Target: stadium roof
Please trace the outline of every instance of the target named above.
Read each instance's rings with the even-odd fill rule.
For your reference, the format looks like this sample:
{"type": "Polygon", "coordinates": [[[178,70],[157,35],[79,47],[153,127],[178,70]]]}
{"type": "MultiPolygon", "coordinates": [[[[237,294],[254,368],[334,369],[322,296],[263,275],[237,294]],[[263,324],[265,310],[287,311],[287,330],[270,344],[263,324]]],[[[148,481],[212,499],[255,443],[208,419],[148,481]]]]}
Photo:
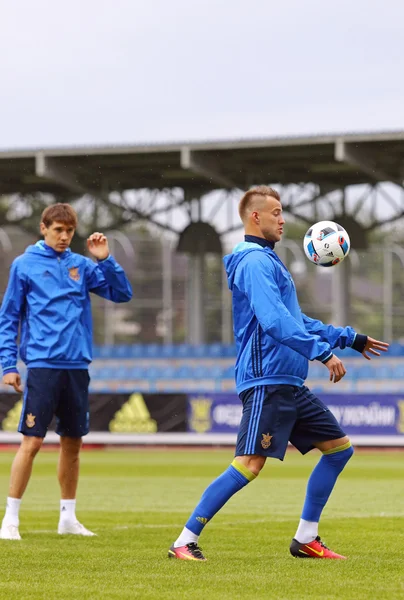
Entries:
{"type": "Polygon", "coordinates": [[[404,178],[404,132],[358,133],[226,141],[215,141],[107,146],[74,147],[22,150],[0,150],[0,194],[46,192],[60,196],[73,193],[91,193],[99,196],[102,192],[146,188],[160,189],[178,187],[201,193],[218,188],[230,189],[235,188],[245,189],[256,183],[275,183],[284,184],[313,182],[339,188],[353,184],[389,181],[402,186],[404,178]]]}

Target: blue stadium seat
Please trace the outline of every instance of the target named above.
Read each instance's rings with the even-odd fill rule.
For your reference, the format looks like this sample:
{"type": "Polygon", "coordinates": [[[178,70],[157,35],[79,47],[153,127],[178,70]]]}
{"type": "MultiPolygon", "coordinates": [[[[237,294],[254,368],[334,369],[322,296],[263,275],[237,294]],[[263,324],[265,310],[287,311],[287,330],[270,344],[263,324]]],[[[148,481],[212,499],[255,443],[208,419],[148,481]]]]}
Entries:
{"type": "Polygon", "coordinates": [[[112,348],[112,356],[115,358],[120,358],[124,359],[131,358],[131,346],[129,345],[124,344],[120,344],[115,346],[112,348]]]}
{"type": "Polygon", "coordinates": [[[360,365],[362,366],[357,366],[357,378],[360,379],[372,379],[376,378],[376,376],[375,369],[370,365],[360,365]]]}
{"type": "Polygon", "coordinates": [[[113,354],[114,346],[107,346],[103,345],[105,346],[99,346],[98,349],[99,358],[104,358],[106,359],[113,358],[113,354]]]}
{"type": "Polygon", "coordinates": [[[392,377],[392,368],[388,365],[383,365],[382,363],[382,365],[378,367],[375,369],[376,373],[376,377],[380,378],[381,379],[388,379],[392,377]]]}
{"type": "Polygon", "coordinates": [[[92,353],[93,359],[96,359],[101,358],[100,350],[100,346],[94,344],[92,353]]]}
{"type": "Polygon", "coordinates": [[[222,346],[223,356],[229,358],[236,357],[236,355],[237,353],[235,344],[226,344],[222,346]]]}
{"type": "Polygon", "coordinates": [[[161,368],[156,366],[150,366],[145,368],[145,378],[153,380],[158,379],[160,378],[161,368]]]}
{"type": "Polygon", "coordinates": [[[116,344],[118,345],[98,346],[94,347],[93,357],[97,359],[114,359],[121,358],[125,359],[134,358],[140,358],[146,356],[145,345],[141,344],[116,344]]]}
{"type": "Polygon", "coordinates": [[[93,380],[97,380],[99,377],[98,373],[98,369],[94,368],[95,367],[90,366],[89,371],[90,379],[93,380]]]}
{"type": "Polygon", "coordinates": [[[357,358],[360,354],[355,350],[349,347],[347,347],[342,350],[343,349],[337,348],[333,349],[333,353],[337,356],[342,360],[348,358],[357,358]]]}
{"type": "Polygon", "coordinates": [[[141,379],[145,378],[145,371],[146,371],[144,367],[134,366],[132,366],[128,368],[127,375],[128,379],[141,379]]]}
{"type": "Polygon", "coordinates": [[[225,356],[224,352],[223,345],[219,343],[214,343],[209,346],[208,347],[209,357],[215,358],[218,357],[223,357],[225,356]]]}
{"type": "Polygon", "coordinates": [[[191,379],[192,377],[193,369],[185,365],[180,367],[175,370],[175,377],[179,379],[191,379]]]}
{"type": "Polygon", "coordinates": [[[347,372],[347,377],[352,380],[357,380],[359,376],[360,378],[360,372],[358,375],[358,371],[360,371],[360,366],[358,369],[358,366],[349,364],[345,364],[345,365],[347,372]]]}
{"type": "Polygon", "coordinates": [[[146,353],[144,344],[133,344],[128,347],[128,352],[129,358],[141,358],[145,357],[146,353]]]}
{"type": "Polygon", "coordinates": [[[325,367],[322,365],[316,362],[312,362],[309,366],[309,377],[314,379],[318,378],[322,378],[320,377],[325,374],[325,367]]]}
{"type": "MultiPolygon", "coordinates": [[[[225,368],[219,365],[215,365],[209,369],[210,375],[211,378],[216,379],[221,379],[225,370],[225,368]]],[[[234,366],[231,366],[232,372],[232,377],[234,377],[234,366]]],[[[230,369],[230,367],[227,368],[230,369]]]]}
{"type": "Polygon", "coordinates": [[[127,380],[129,377],[130,372],[130,368],[128,368],[125,366],[117,366],[115,369],[114,378],[116,379],[127,380]]]}
{"type": "Polygon", "coordinates": [[[209,356],[209,345],[205,344],[200,344],[196,345],[192,345],[192,353],[193,357],[198,358],[204,358],[209,356]]]}
{"type": "Polygon", "coordinates": [[[359,356],[360,356],[358,352],[352,348],[348,347],[346,347],[342,352],[342,357],[349,358],[356,358],[359,356]]]}
{"type": "Polygon", "coordinates": [[[192,347],[190,344],[185,343],[181,344],[180,344],[175,347],[175,356],[179,358],[188,358],[192,357],[192,347]]]}
{"type": "Polygon", "coordinates": [[[176,346],[173,344],[165,344],[161,346],[160,352],[160,356],[163,358],[171,358],[175,357],[176,351],[175,353],[176,346]]]}
{"type": "Polygon", "coordinates": [[[106,366],[99,369],[97,369],[97,374],[94,378],[103,380],[108,379],[114,379],[116,370],[115,367],[112,367],[106,366]]]}
{"type": "Polygon", "coordinates": [[[404,379],[404,362],[399,364],[398,364],[393,368],[392,369],[392,378],[397,379],[404,379]]]}
{"type": "Polygon", "coordinates": [[[234,379],[235,375],[235,373],[234,366],[230,366],[228,367],[222,371],[222,377],[225,379],[234,379]]]}
{"type": "Polygon", "coordinates": [[[392,342],[389,347],[388,352],[388,356],[399,357],[404,356],[404,345],[397,342],[392,342]]]}
{"type": "Polygon", "coordinates": [[[158,358],[161,356],[161,352],[162,346],[158,344],[152,343],[150,344],[145,345],[144,350],[145,348],[145,356],[148,358],[158,358]]]}
{"type": "Polygon", "coordinates": [[[195,379],[205,379],[212,378],[211,371],[207,366],[202,365],[200,366],[193,367],[192,374],[195,379]]]}
{"type": "Polygon", "coordinates": [[[159,369],[159,373],[158,377],[162,379],[175,379],[176,368],[172,366],[164,366],[159,369]]]}

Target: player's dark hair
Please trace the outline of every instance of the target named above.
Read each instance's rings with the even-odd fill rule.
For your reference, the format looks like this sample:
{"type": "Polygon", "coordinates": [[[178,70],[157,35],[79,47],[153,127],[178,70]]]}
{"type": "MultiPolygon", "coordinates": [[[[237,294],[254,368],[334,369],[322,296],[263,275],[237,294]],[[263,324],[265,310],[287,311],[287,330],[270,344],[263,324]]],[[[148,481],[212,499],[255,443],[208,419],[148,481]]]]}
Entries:
{"type": "Polygon", "coordinates": [[[280,196],[278,192],[274,189],[268,186],[263,185],[252,188],[245,193],[241,199],[239,203],[239,214],[242,221],[244,221],[247,212],[252,203],[259,197],[261,198],[272,197],[279,201],[280,201],[280,196]]]}
{"type": "Polygon", "coordinates": [[[47,228],[54,222],[59,222],[68,225],[72,226],[76,229],[78,220],[77,215],[75,211],[69,204],[63,203],[57,203],[47,207],[43,212],[41,218],[41,223],[42,221],[47,228]]]}

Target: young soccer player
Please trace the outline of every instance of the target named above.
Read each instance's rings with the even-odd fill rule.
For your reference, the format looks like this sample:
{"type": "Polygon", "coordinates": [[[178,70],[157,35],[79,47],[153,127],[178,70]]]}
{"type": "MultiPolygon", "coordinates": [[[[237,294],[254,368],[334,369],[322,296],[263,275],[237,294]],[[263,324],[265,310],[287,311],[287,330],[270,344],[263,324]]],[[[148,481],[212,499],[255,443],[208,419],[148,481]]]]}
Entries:
{"type": "Polygon", "coordinates": [[[332,348],[352,347],[368,359],[387,350],[388,344],[357,333],[350,327],[334,327],[308,317],[301,312],[292,277],[274,251],[275,243],[281,240],[284,223],[280,198],[276,191],[266,186],[260,186],[247,192],[240,201],[239,212],[245,228],[245,241],[236,246],[235,251],[224,259],[233,300],[234,331],[237,345],[236,385],[243,407],[235,458],[227,470],[208,487],[180,535],[169,550],[168,557],[186,560],[206,560],[198,544],[199,536],[206,525],[231,497],[257,477],[268,457],[283,460],[289,440],[303,455],[315,447],[323,454],[310,476],[301,519],[290,548],[291,555],[300,558],[318,558],[341,559],[346,558],[325,547],[318,534],[318,527],[321,514],[339,475],[353,454],[350,441],[330,411],[304,384],[308,371],[308,360],[318,360],[328,369],[331,381],[339,382],[346,372],[342,361],[332,353],[332,348]]]}
{"type": "Polygon", "coordinates": [[[19,540],[19,512],[21,500],[30,478],[34,459],[42,444],[53,416],[57,416],[57,432],[60,436],[60,453],[58,467],[58,476],[61,492],[59,534],[95,535],[77,520],[75,512],[77,487],[79,474],[79,456],[83,436],[89,432],[88,367],[92,357],[92,328],[90,292],[117,303],[130,301],[132,294],[131,286],[123,270],[110,254],[106,236],[98,232],[91,234],[87,241],[88,250],[97,262],[71,251],[69,247],[77,226],[77,216],[71,205],[58,203],[45,208],[39,228],[44,239],[26,249],[24,254],[16,258],[12,265],[7,289],[0,310],[0,360],[3,371],[3,382],[23,394],[23,406],[18,430],[24,436],[13,462],[6,510],[0,532],[0,539],[19,540]],[[19,352],[28,368],[27,381],[23,391],[17,367],[17,338],[20,326],[19,352]]]}

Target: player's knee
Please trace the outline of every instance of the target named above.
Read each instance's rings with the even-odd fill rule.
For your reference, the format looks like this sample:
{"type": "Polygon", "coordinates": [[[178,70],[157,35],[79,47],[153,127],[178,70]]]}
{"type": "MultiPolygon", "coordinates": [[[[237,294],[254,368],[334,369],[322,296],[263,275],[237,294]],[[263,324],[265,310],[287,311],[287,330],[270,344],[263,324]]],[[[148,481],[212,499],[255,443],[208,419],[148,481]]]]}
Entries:
{"type": "Polygon", "coordinates": [[[337,452],[336,455],[337,456],[339,455],[340,460],[345,464],[350,460],[354,453],[354,450],[351,444],[349,447],[345,449],[340,452],[337,452]]]}
{"type": "Polygon", "coordinates": [[[354,453],[353,447],[349,445],[349,447],[342,451],[335,454],[337,463],[337,468],[344,469],[350,459],[354,453]]]}
{"type": "Polygon", "coordinates": [[[354,453],[354,449],[352,445],[346,449],[346,453],[347,459],[346,457],[346,462],[348,462],[353,455],[354,453]]]}
{"type": "Polygon", "coordinates": [[[26,454],[32,458],[36,456],[41,447],[43,442],[43,438],[36,437],[24,436],[21,446],[21,450],[26,454]]]}
{"type": "Polygon", "coordinates": [[[244,465],[247,469],[255,475],[259,474],[265,464],[266,457],[258,455],[245,455],[236,457],[237,461],[244,465]]]}
{"type": "Polygon", "coordinates": [[[334,465],[342,470],[354,454],[354,450],[352,446],[339,451],[326,455],[325,456],[330,464],[334,465]]]}
{"type": "Polygon", "coordinates": [[[82,439],[80,438],[63,437],[60,438],[61,451],[66,454],[72,457],[78,457],[82,446],[82,439]]]}
{"type": "Polygon", "coordinates": [[[258,475],[264,466],[266,461],[266,457],[260,456],[256,456],[255,459],[253,466],[253,472],[257,475],[258,475]]]}

